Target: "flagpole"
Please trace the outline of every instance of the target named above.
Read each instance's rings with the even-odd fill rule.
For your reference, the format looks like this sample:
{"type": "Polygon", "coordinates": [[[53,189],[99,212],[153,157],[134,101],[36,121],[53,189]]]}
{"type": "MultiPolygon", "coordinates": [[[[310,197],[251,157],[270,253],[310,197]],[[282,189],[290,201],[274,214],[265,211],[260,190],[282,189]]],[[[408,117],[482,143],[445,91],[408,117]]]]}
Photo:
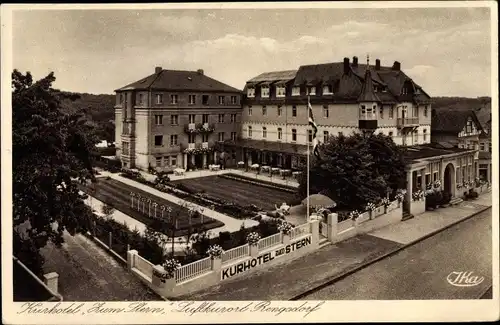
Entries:
{"type": "MultiPolygon", "coordinates": [[[[306,167],[307,175],[307,221],[309,221],[310,217],[310,209],[309,211],[310,205],[309,199],[310,191],[310,175],[309,168],[310,156],[309,137],[309,123],[306,125],[308,125],[307,132],[306,131],[307,137],[306,139],[307,143],[307,169],[306,167]]],[[[308,94],[307,116],[309,116],[309,113],[310,97],[308,94]]]]}

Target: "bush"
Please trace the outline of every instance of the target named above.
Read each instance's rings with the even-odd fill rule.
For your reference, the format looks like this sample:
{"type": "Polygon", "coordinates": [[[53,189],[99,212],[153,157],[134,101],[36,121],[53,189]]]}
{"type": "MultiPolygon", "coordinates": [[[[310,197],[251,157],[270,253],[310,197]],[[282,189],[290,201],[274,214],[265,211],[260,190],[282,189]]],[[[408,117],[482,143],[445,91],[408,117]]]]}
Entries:
{"type": "Polygon", "coordinates": [[[468,197],[471,199],[477,199],[479,195],[476,191],[473,190],[469,192],[468,197]]]}
{"type": "Polygon", "coordinates": [[[450,203],[451,199],[451,193],[447,192],[443,192],[442,195],[442,200],[440,204],[441,205],[445,205],[450,203]]]}
{"type": "Polygon", "coordinates": [[[436,193],[432,193],[426,196],[425,206],[426,204],[426,209],[434,209],[437,207],[438,201],[438,197],[436,193]]]}

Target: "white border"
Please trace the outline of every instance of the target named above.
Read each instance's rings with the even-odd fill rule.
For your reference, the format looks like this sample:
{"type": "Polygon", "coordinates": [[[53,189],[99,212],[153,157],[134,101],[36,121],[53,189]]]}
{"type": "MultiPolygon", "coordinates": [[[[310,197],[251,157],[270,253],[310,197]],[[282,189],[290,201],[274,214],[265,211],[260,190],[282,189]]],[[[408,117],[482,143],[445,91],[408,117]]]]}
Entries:
{"type": "MultiPolygon", "coordinates": [[[[15,303],[4,298],[13,296],[11,273],[12,267],[11,198],[12,178],[11,145],[11,97],[10,82],[12,67],[11,47],[12,43],[12,10],[95,9],[220,9],[323,8],[408,8],[487,7],[491,8],[491,43],[492,81],[491,90],[493,113],[492,138],[494,142],[493,151],[493,172],[492,179],[498,180],[498,68],[498,30],[497,3],[492,1],[463,1],[457,2],[439,1],[425,2],[346,2],[270,3],[201,3],[179,4],[138,4],[40,5],[2,5],[0,18],[2,23],[1,40],[2,95],[1,99],[2,109],[1,147],[2,153],[2,185],[2,292],[3,322],[8,323],[39,324],[64,324],[93,323],[98,324],[121,323],[125,324],[144,323],[195,323],[282,322],[302,322],[407,321],[486,321],[499,319],[499,271],[498,258],[500,254],[498,245],[499,229],[499,219],[494,217],[492,228],[493,260],[493,300],[446,300],[424,301],[327,301],[322,307],[320,312],[313,313],[304,318],[302,314],[285,313],[277,316],[267,313],[252,313],[196,314],[192,316],[175,313],[167,315],[158,315],[144,314],[88,315],[84,318],[65,315],[16,315],[22,303],[15,303]]],[[[493,216],[498,216],[498,182],[493,182],[493,216]]],[[[161,306],[172,309],[175,303],[164,302],[148,303],[149,306],[161,306]]],[[[304,302],[274,302],[275,306],[299,306],[304,302]]],[[[231,306],[242,306],[243,302],[218,302],[218,305],[231,306]]],[[[108,307],[123,305],[129,303],[106,303],[108,307]]],[[[88,303],[86,308],[90,308],[92,303],[88,303]]]]}

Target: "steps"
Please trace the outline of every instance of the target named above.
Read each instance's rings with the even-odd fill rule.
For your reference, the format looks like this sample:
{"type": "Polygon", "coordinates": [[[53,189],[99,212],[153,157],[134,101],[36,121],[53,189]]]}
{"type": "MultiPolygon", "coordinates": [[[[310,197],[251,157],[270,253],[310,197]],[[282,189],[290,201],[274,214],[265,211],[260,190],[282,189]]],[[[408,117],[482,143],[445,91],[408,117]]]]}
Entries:
{"type": "Polygon", "coordinates": [[[454,198],[448,203],[453,206],[454,205],[456,205],[464,201],[462,200],[464,199],[457,197],[455,198],[454,198]]]}
{"type": "Polygon", "coordinates": [[[403,212],[402,222],[403,221],[404,221],[414,218],[414,216],[408,212],[403,212]]]}

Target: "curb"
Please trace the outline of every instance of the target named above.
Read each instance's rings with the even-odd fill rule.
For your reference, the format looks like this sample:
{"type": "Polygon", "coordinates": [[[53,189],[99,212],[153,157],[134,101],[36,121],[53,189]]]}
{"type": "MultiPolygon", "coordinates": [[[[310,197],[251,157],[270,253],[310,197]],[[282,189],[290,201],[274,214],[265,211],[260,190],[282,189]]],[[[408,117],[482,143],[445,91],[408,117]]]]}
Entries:
{"type": "Polygon", "coordinates": [[[492,208],[492,206],[488,206],[460,220],[454,222],[442,228],[436,230],[430,233],[407,244],[405,244],[393,250],[383,254],[367,262],[353,268],[347,270],[339,274],[328,280],[324,283],[295,296],[287,300],[293,301],[298,300],[307,296],[313,293],[331,285],[336,282],[365,268],[395,254],[426,239],[446,230],[460,223],[472,218],[485,211],[492,208]]]}

